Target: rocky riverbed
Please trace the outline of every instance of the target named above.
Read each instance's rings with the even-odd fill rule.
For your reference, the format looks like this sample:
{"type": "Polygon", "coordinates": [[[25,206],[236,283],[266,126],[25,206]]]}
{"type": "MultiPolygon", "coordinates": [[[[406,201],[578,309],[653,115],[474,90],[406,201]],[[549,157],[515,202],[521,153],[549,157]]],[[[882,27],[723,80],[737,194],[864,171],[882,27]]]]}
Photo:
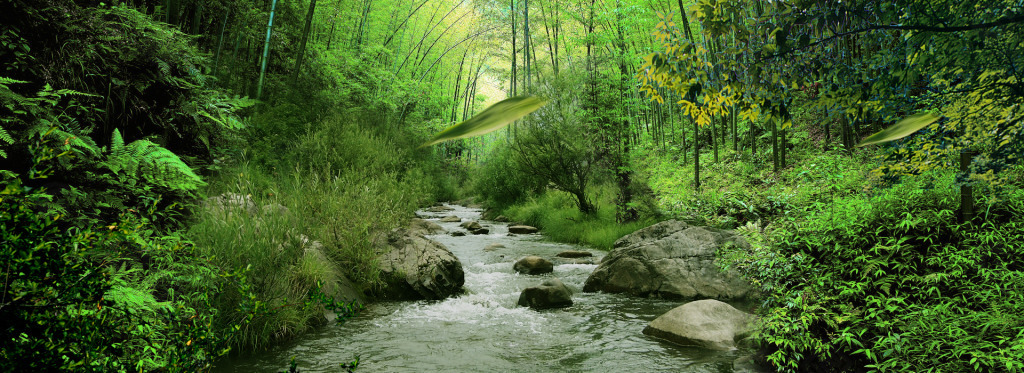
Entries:
{"type": "MultiPolygon", "coordinates": [[[[480,220],[480,210],[457,206],[444,206],[419,211],[422,219],[441,228],[422,229],[425,238],[446,248],[459,261],[464,282],[461,289],[442,299],[381,301],[371,304],[357,317],[341,325],[331,325],[259,355],[233,358],[219,364],[219,372],[276,372],[284,370],[293,355],[303,372],[338,372],[338,364],[360,355],[360,372],[581,372],[614,371],[729,372],[748,371],[734,363],[750,354],[750,350],[725,348],[712,349],[680,345],[642,332],[654,319],[688,302],[601,292],[583,292],[584,285],[607,253],[583,247],[550,242],[539,232],[517,228],[518,234],[509,232],[510,223],[480,220]],[[550,271],[533,272],[517,271],[514,264],[532,255],[552,266],[550,271]],[[540,298],[553,298],[553,305],[541,307],[530,306],[540,298]],[[551,294],[536,291],[526,299],[523,294],[526,288],[549,289],[551,294]]],[[[398,300],[421,292],[427,298],[442,298],[457,275],[417,276],[398,300]]],[[[428,262],[451,263],[445,254],[432,255],[414,263],[428,262]]],[[[395,258],[394,264],[404,273],[412,269],[395,258]]],[[[413,246],[433,250],[433,244],[416,241],[413,246]]],[[[400,234],[391,243],[412,239],[400,234]]]]}

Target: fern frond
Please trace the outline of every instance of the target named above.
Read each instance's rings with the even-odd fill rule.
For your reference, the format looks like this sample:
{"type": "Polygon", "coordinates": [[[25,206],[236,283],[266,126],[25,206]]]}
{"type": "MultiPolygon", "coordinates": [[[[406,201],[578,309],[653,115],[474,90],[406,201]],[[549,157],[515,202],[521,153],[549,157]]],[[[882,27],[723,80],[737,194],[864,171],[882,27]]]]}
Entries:
{"type": "Polygon", "coordinates": [[[110,151],[111,157],[118,157],[122,156],[125,147],[123,139],[118,129],[114,129],[111,140],[110,151]]]}
{"type": "Polygon", "coordinates": [[[22,81],[14,79],[4,77],[0,76],[0,85],[4,86],[12,84],[22,84],[29,83],[26,81],[22,81]]]}
{"type": "Polygon", "coordinates": [[[166,77],[171,76],[171,66],[166,62],[161,59],[157,58],[154,58],[155,61],[162,76],[162,77],[166,77]]]}
{"type": "Polygon", "coordinates": [[[189,191],[197,189],[205,184],[199,176],[173,152],[159,145],[148,140],[137,140],[125,145],[118,131],[115,130],[115,136],[112,140],[110,153],[107,160],[102,164],[119,176],[121,181],[130,185],[134,185],[141,180],[150,184],[174,190],[189,191]]]}

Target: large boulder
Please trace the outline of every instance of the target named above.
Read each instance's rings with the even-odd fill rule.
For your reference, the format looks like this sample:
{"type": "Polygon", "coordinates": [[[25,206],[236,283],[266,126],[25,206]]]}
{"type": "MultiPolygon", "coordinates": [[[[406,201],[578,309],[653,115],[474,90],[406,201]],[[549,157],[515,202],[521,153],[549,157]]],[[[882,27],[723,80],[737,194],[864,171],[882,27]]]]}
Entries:
{"type": "Polygon", "coordinates": [[[535,275],[553,272],[553,265],[550,261],[538,256],[528,256],[521,259],[514,264],[513,268],[515,272],[531,275],[535,275]]]}
{"type": "Polygon", "coordinates": [[[693,346],[716,350],[732,350],[736,348],[735,342],[753,333],[757,317],[739,310],[726,303],[717,300],[705,299],[684,304],[671,310],[655,319],[643,330],[644,334],[667,340],[685,346],[693,346]]]}
{"type": "Polygon", "coordinates": [[[749,244],[741,237],[729,231],[689,225],[680,221],[665,221],[637,231],[621,238],[614,245],[614,249],[609,253],[586,281],[583,291],[590,292],[626,293],[639,296],[657,296],[674,299],[744,299],[751,295],[753,288],[734,271],[723,272],[715,262],[716,251],[728,242],[749,249],[749,244]]]}
{"type": "Polygon", "coordinates": [[[508,233],[519,234],[528,234],[537,233],[538,229],[534,227],[525,225],[512,225],[508,227],[508,233]]]}
{"type": "Polygon", "coordinates": [[[388,235],[386,244],[380,246],[377,259],[386,285],[380,296],[387,299],[416,300],[421,299],[438,300],[461,292],[464,281],[464,274],[461,262],[443,245],[406,229],[396,229],[388,235]]]}
{"type": "Polygon", "coordinates": [[[440,222],[461,222],[461,218],[460,218],[457,216],[453,215],[449,215],[440,219],[440,222]]]}
{"type": "Polygon", "coordinates": [[[464,228],[471,233],[476,235],[485,234],[489,234],[489,229],[482,227],[478,222],[474,221],[465,221],[459,225],[464,228]]]}
{"type": "Polygon", "coordinates": [[[541,285],[524,289],[517,303],[519,306],[528,307],[535,309],[543,309],[567,307],[573,304],[571,297],[572,292],[568,287],[557,278],[545,280],[541,285]]]}
{"type": "Polygon", "coordinates": [[[441,233],[445,232],[445,229],[439,225],[433,222],[426,220],[415,218],[410,221],[408,232],[414,235],[429,235],[441,233]]]}

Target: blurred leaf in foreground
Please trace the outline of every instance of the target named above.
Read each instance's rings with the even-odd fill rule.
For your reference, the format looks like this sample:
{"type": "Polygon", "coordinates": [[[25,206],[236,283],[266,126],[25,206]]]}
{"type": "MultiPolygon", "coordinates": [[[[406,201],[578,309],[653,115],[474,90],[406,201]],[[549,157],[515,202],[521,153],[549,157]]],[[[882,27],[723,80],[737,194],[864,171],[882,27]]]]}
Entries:
{"type": "Polygon", "coordinates": [[[905,118],[893,125],[866,138],[856,146],[861,147],[873,144],[892,141],[905,137],[937,121],[941,117],[934,114],[928,113],[921,113],[905,118]]]}
{"type": "Polygon", "coordinates": [[[500,101],[467,120],[447,128],[436,135],[432,139],[420,146],[421,147],[437,144],[445,141],[482,135],[497,130],[534,111],[545,105],[548,101],[532,96],[518,96],[500,101]]]}

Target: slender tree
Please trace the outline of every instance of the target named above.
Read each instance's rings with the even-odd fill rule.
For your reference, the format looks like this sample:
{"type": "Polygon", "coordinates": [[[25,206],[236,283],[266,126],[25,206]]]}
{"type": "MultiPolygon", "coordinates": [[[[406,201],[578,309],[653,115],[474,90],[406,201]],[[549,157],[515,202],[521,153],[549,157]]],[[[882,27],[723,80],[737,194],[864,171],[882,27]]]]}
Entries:
{"type": "Polygon", "coordinates": [[[257,91],[256,98],[258,99],[262,98],[262,90],[270,48],[270,41],[272,33],[273,23],[276,8],[277,0],[272,0],[271,9],[269,17],[265,42],[259,78],[257,85],[257,91]]]}
{"type": "Polygon", "coordinates": [[[293,74],[293,82],[297,82],[300,72],[303,60],[307,42],[316,8],[316,0],[310,0],[309,8],[307,12],[305,25],[303,30],[299,48],[297,52],[296,62],[293,74]]]}

